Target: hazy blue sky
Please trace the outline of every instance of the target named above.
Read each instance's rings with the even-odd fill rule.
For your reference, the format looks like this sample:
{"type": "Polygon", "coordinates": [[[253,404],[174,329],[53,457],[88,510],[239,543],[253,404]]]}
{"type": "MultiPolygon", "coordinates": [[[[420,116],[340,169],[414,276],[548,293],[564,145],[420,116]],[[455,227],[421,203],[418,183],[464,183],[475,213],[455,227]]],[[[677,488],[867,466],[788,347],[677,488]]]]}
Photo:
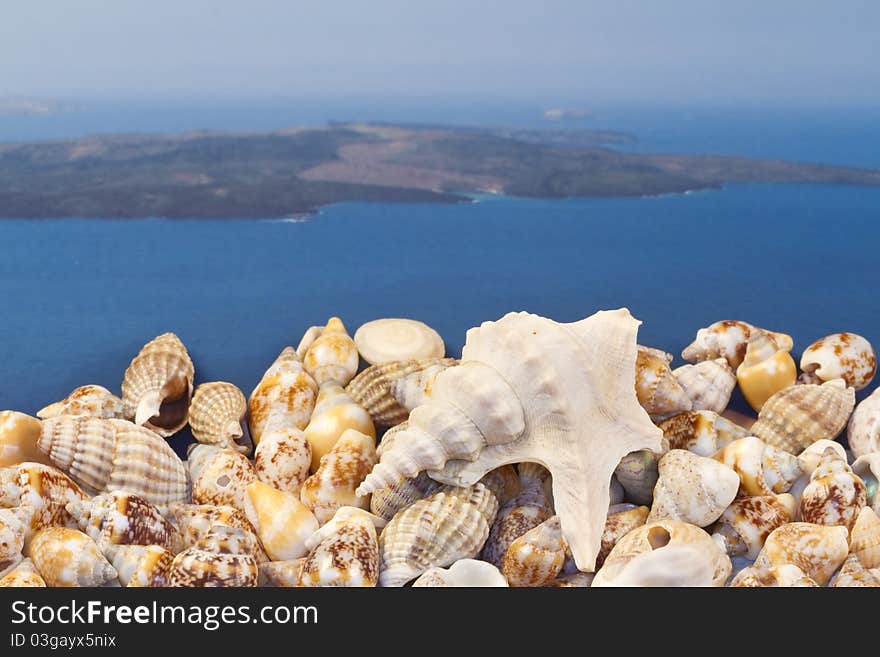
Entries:
{"type": "Polygon", "coordinates": [[[876,0],[472,0],[241,0],[0,0],[0,94],[55,96],[174,95],[358,95],[382,96],[425,95],[576,99],[754,99],[880,102],[880,3],[876,0]]]}

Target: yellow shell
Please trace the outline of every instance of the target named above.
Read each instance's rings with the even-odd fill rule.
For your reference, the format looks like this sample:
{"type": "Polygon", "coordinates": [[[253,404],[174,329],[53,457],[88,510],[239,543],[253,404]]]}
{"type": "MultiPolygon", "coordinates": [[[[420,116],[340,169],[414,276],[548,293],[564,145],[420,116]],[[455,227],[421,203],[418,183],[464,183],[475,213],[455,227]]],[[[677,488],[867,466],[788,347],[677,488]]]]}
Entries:
{"type": "Polygon", "coordinates": [[[37,416],[42,419],[64,415],[83,415],[106,419],[124,419],[123,401],[105,388],[97,385],[87,385],[76,388],[63,400],[49,405],[37,412],[37,416]]]}
{"type": "Polygon", "coordinates": [[[848,463],[829,447],[824,452],[812,474],[809,482],[802,494],[800,504],[800,516],[803,521],[824,525],[841,525],[851,530],[861,509],[866,506],[866,487],[862,480],[854,474],[848,463]]]}
{"type": "Polygon", "coordinates": [[[254,466],[258,479],[274,487],[290,493],[299,494],[302,484],[308,477],[311,464],[311,447],[302,430],[296,428],[280,429],[265,433],[255,451],[254,466]]]}
{"type": "Polygon", "coordinates": [[[600,568],[613,548],[620,539],[632,530],[645,524],[650,510],[647,506],[637,506],[630,504],[618,504],[610,507],[602,537],[601,549],[597,557],[596,568],[600,568]]]}
{"type": "Polygon", "coordinates": [[[754,411],[760,411],[764,403],[777,392],[795,383],[797,376],[797,368],[788,350],[779,348],[775,340],[766,333],[758,332],[750,337],[744,359],[736,371],[737,381],[744,396],[754,411]]]}
{"type": "Polygon", "coordinates": [[[174,553],[158,545],[122,545],[108,544],[103,547],[103,553],[117,571],[120,584],[124,587],[168,587],[168,577],[171,565],[175,557],[174,553]]]}
{"type": "Polygon", "coordinates": [[[848,530],[841,526],[827,526],[801,522],[785,524],[771,532],[767,538],[755,562],[755,567],[766,568],[787,564],[793,564],[799,568],[809,577],[822,586],[828,583],[832,575],[844,561],[849,551],[848,540],[848,530]]]}
{"type": "Polygon", "coordinates": [[[441,337],[436,331],[422,322],[410,319],[394,318],[387,318],[370,321],[359,327],[354,336],[354,340],[361,355],[365,361],[373,365],[402,360],[436,358],[442,357],[445,352],[445,346],[441,337]]]}
{"type": "Polygon", "coordinates": [[[673,370],[673,374],[687,396],[691,400],[693,411],[706,410],[721,413],[726,409],[737,382],[735,374],[725,359],[719,358],[690,365],[684,365],[673,370]]]}
{"type": "Polygon", "coordinates": [[[713,459],[696,455],[686,450],[671,450],[658,461],[659,478],[654,490],[654,497],[648,521],[671,518],[701,527],[705,527],[717,520],[736,496],[740,483],[737,473],[729,467],[713,459]]]}
{"type": "Polygon", "coordinates": [[[59,527],[42,529],[34,535],[31,543],[30,554],[36,568],[50,587],[88,587],[101,586],[117,579],[117,572],[101,552],[96,543],[84,533],[74,529],[59,527]]]}
{"type": "Polygon", "coordinates": [[[46,582],[37,571],[31,559],[27,558],[18,563],[14,568],[6,573],[0,580],[0,587],[13,587],[17,588],[30,587],[46,587],[46,582]]]}
{"type": "Polygon", "coordinates": [[[305,481],[300,492],[301,501],[313,512],[320,523],[329,521],[340,507],[351,506],[368,509],[370,505],[369,496],[359,497],[354,492],[378,461],[375,448],[375,438],[349,428],[342,435],[330,451],[321,458],[320,465],[316,472],[305,481]]]}
{"type": "Polygon", "coordinates": [[[742,363],[746,353],[749,339],[755,335],[763,334],[771,339],[777,350],[790,351],[793,346],[793,340],[789,335],[774,332],[759,328],[745,322],[736,320],[722,320],[713,324],[708,327],[699,329],[695,339],[681,354],[683,359],[692,362],[697,362],[724,357],[734,371],[742,363]]]}
{"type": "Polygon", "coordinates": [[[213,553],[197,547],[192,547],[176,555],[169,569],[168,578],[168,587],[257,587],[259,570],[256,560],[247,554],[213,553]]]}
{"type": "Polygon", "coordinates": [[[840,378],[844,379],[847,385],[858,391],[864,388],[870,383],[877,371],[877,361],[876,354],[872,346],[864,337],[851,333],[844,332],[830,335],[818,340],[805,349],[801,357],[800,366],[806,376],[815,377],[817,383],[840,378]]]}
{"type": "Polygon", "coordinates": [[[319,386],[304,369],[301,361],[293,347],[288,346],[284,348],[278,357],[267,370],[249,398],[248,415],[251,437],[255,445],[258,445],[264,432],[280,429],[296,428],[301,430],[306,427],[314,409],[319,386]]]}
{"type": "Polygon", "coordinates": [[[701,410],[681,413],[661,422],[659,426],[663,431],[671,449],[685,449],[701,456],[711,456],[735,440],[749,436],[749,431],[712,411],[701,410]]]}
{"type": "Polygon", "coordinates": [[[667,416],[692,409],[692,403],[665,360],[641,347],[638,351],[636,366],[636,392],[639,403],[652,417],[659,416],[667,416]]]}
{"type": "Polygon", "coordinates": [[[189,406],[193,393],[194,367],[186,348],[174,333],[164,333],[145,345],[127,368],[122,385],[124,416],[164,437],[171,436],[186,425],[189,406]]]}
{"type": "Polygon", "coordinates": [[[308,347],[303,358],[303,364],[306,370],[314,379],[319,386],[329,383],[345,386],[357,372],[359,361],[358,351],[353,340],[347,333],[344,325],[339,317],[331,317],[320,333],[308,347]]]}
{"type": "Polygon", "coordinates": [[[91,492],[126,491],[139,496],[161,508],[189,498],[189,489],[186,470],[183,463],[168,444],[153,432],[123,420],[107,420],[84,417],[61,416],[43,421],[43,430],[37,446],[48,455],[56,466],[65,471],[82,486],[91,492]]]}
{"type": "Polygon", "coordinates": [[[354,429],[375,439],[376,435],[375,428],[369,414],[348,395],[339,385],[329,383],[322,386],[310,421],[304,432],[310,444],[312,456],[311,472],[317,471],[322,457],[329,452],[343,433],[349,429],[354,429]]]}
{"type": "Polygon", "coordinates": [[[775,529],[794,520],[796,509],[796,499],[788,493],[777,495],[766,495],[736,498],[722,514],[714,526],[714,537],[721,541],[730,556],[745,556],[752,560],[756,558],[768,535],[775,529]]]}
{"type": "Polygon", "coordinates": [[[248,455],[251,451],[250,438],[246,435],[244,422],[247,411],[247,402],[241,390],[233,384],[224,382],[203,383],[196,388],[189,411],[189,422],[194,438],[200,443],[232,448],[248,455]]]}
{"type": "Polygon", "coordinates": [[[24,462],[34,462],[51,465],[51,461],[47,455],[37,448],[37,442],[43,427],[40,421],[28,415],[14,411],[0,411],[0,467],[14,466],[24,462]]]}
{"type": "Polygon", "coordinates": [[[258,546],[255,555],[259,563],[268,560],[258,540],[256,528],[242,511],[232,506],[221,505],[178,504],[170,511],[184,542],[187,547],[193,547],[217,526],[222,526],[237,529],[252,536],[254,543],[258,546]]]}
{"type": "Polygon", "coordinates": [[[300,572],[300,585],[307,587],[373,587],[377,585],[379,570],[379,550],[374,517],[361,509],[350,507],[340,507],[331,521],[314,534],[307,542],[310,552],[302,564],[300,572]]]}
{"type": "Polygon", "coordinates": [[[262,563],[259,566],[259,578],[261,586],[280,587],[296,587],[300,586],[300,570],[305,557],[286,561],[277,561],[262,563]]]}
{"type": "Polygon", "coordinates": [[[294,494],[278,490],[260,481],[255,481],[246,488],[256,515],[256,526],[258,535],[271,560],[289,560],[304,556],[307,552],[304,541],[319,528],[319,523],[309,509],[294,494]]]}
{"type": "Polygon", "coordinates": [[[748,587],[752,588],[763,587],[818,587],[819,585],[799,568],[792,564],[782,564],[768,567],[751,566],[742,570],[731,580],[730,587],[748,587]]]}
{"type": "Polygon", "coordinates": [[[66,509],[67,503],[83,501],[88,495],[68,476],[54,467],[36,463],[25,462],[18,465],[0,469],[0,506],[15,507],[20,511],[18,516],[26,525],[25,542],[29,540],[33,533],[44,528],[59,526],[75,527],[75,521],[66,509]]]}
{"type": "Polygon", "coordinates": [[[740,476],[740,491],[747,496],[764,495],[787,492],[802,474],[796,457],[789,453],[766,444],[761,440],[753,435],[733,441],[712,457],[730,467],[740,476]]]}
{"type": "Polygon", "coordinates": [[[819,385],[800,385],[790,386],[778,392],[765,402],[751,431],[768,444],[796,454],[820,439],[834,439],[846,426],[855,404],[855,391],[851,388],[846,388],[843,381],[839,379],[819,385]]]}
{"type": "Polygon", "coordinates": [[[531,587],[542,586],[555,579],[561,570],[565,559],[565,548],[558,516],[553,516],[525,533],[512,542],[505,553],[502,563],[501,571],[511,587],[531,587]]]}
{"type": "MultiPolygon", "coordinates": [[[[193,479],[192,494],[192,501],[197,504],[224,505],[232,506],[242,511],[252,523],[256,524],[256,515],[247,492],[248,485],[258,480],[252,464],[245,456],[233,449],[223,448],[216,451],[205,461],[202,467],[190,473],[193,479]]],[[[194,450],[190,455],[192,463],[194,450]]]]}

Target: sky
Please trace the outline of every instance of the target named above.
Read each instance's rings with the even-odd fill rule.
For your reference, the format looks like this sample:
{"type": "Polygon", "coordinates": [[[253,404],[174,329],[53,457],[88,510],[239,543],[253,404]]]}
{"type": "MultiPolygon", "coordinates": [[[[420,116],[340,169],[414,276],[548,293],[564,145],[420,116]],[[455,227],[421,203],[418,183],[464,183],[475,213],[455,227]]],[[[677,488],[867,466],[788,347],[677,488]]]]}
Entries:
{"type": "Polygon", "coordinates": [[[0,95],[51,97],[127,97],[131,96],[216,97],[442,97],[592,99],[627,100],[719,100],[880,103],[880,3],[875,0],[479,0],[91,0],[0,0],[0,95]]]}

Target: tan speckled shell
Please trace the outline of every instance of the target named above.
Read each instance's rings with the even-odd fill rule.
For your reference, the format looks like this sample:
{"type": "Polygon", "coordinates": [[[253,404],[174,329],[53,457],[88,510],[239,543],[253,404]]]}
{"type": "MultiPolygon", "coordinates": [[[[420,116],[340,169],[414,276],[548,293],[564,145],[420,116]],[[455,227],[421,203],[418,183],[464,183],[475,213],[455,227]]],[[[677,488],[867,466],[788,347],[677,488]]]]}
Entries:
{"type": "Polygon", "coordinates": [[[300,575],[300,585],[307,587],[373,587],[377,585],[379,570],[379,550],[377,533],[371,514],[353,507],[341,507],[331,520],[309,539],[310,553],[302,564],[300,575]]]}
{"type": "Polygon", "coordinates": [[[877,371],[877,356],[871,344],[863,337],[856,334],[843,332],[830,335],[817,340],[805,349],[800,360],[800,366],[805,375],[814,376],[821,382],[842,378],[846,384],[858,391],[866,387],[874,377],[877,371]]]}
{"type": "Polygon", "coordinates": [[[513,541],[508,548],[502,561],[501,571],[511,587],[530,587],[543,586],[556,578],[562,568],[565,558],[565,549],[558,516],[552,516],[513,541]]]}
{"type": "Polygon", "coordinates": [[[261,586],[290,588],[300,586],[300,570],[305,557],[302,558],[284,561],[267,562],[259,564],[259,581],[261,586]]]}
{"type": "Polygon", "coordinates": [[[176,528],[168,522],[156,507],[142,498],[132,494],[123,492],[113,492],[99,495],[90,499],[68,503],[67,510],[76,521],[79,529],[86,533],[102,547],[107,544],[146,545],[158,545],[175,553],[183,549],[182,539],[176,528]]]}
{"type": "Polygon", "coordinates": [[[264,432],[279,429],[296,428],[302,430],[307,426],[316,403],[318,387],[314,380],[305,370],[293,347],[288,346],[284,348],[278,357],[267,370],[249,398],[248,415],[251,437],[257,446],[264,432]]]}
{"type": "Polygon", "coordinates": [[[603,534],[601,547],[596,564],[597,570],[601,567],[608,555],[619,540],[632,530],[645,524],[650,511],[647,506],[636,506],[632,504],[620,504],[610,506],[603,534]]]}
{"type": "Polygon", "coordinates": [[[693,411],[705,410],[720,413],[726,409],[737,382],[736,376],[725,359],[720,358],[689,365],[684,365],[673,370],[673,374],[687,396],[691,401],[693,411]]]}
{"type": "Polygon", "coordinates": [[[193,547],[182,552],[175,557],[169,570],[168,587],[256,587],[258,580],[258,564],[252,556],[245,554],[216,553],[193,547]]]}
{"type": "MultiPolygon", "coordinates": [[[[480,479],[480,482],[487,486],[495,495],[499,502],[499,505],[503,505],[522,491],[522,485],[520,476],[513,465],[508,464],[494,469],[490,471],[480,479]]],[[[545,471],[542,467],[542,475],[545,471]]]]}
{"type": "Polygon", "coordinates": [[[729,556],[743,556],[755,560],[768,535],[779,526],[793,521],[796,513],[796,501],[792,495],[791,494],[767,495],[737,498],[722,514],[714,526],[713,536],[723,544],[729,556]]]}
{"type": "Polygon", "coordinates": [[[340,507],[353,506],[368,510],[370,506],[369,496],[358,497],[354,492],[378,461],[374,438],[353,429],[349,429],[344,432],[330,451],[322,457],[317,471],[304,482],[300,492],[301,501],[311,509],[320,523],[328,522],[340,507]]]}
{"type": "Polygon", "coordinates": [[[880,568],[880,517],[869,507],[865,507],[860,512],[851,531],[850,548],[850,553],[856,555],[861,563],[867,568],[874,569],[880,568]]]}
{"type": "Polygon", "coordinates": [[[179,504],[170,511],[180,532],[185,546],[192,547],[205,537],[212,528],[218,525],[229,527],[251,534],[257,546],[255,556],[260,563],[269,560],[258,541],[256,528],[242,511],[229,505],[219,505],[179,504]]]}
{"type": "Polygon", "coordinates": [[[380,540],[380,566],[379,585],[384,586],[400,586],[413,579],[432,566],[446,566],[461,558],[473,558],[478,554],[488,536],[490,527],[498,510],[498,501],[487,487],[478,483],[468,488],[445,487],[397,513],[381,533],[380,540]]]}
{"type": "Polygon", "coordinates": [[[853,412],[847,427],[848,444],[856,458],[880,451],[880,388],[877,388],[873,393],[858,404],[853,412]]]}
{"type": "Polygon", "coordinates": [[[740,491],[746,495],[766,495],[787,492],[802,474],[796,457],[789,453],[766,444],[761,440],[753,435],[733,441],[711,457],[730,467],[740,476],[740,491]]]}
{"type": "Polygon", "coordinates": [[[681,355],[684,360],[691,362],[697,362],[719,358],[725,358],[730,366],[735,370],[742,362],[745,356],[748,342],[753,332],[760,331],[764,332],[773,340],[777,350],[790,351],[793,346],[793,339],[786,334],[778,333],[759,328],[745,322],[736,320],[723,320],[714,323],[707,327],[699,329],[693,342],[684,349],[681,355]]]}
{"type": "Polygon", "coordinates": [[[399,511],[422,499],[438,488],[440,484],[429,477],[425,471],[413,478],[407,478],[389,487],[381,489],[373,493],[370,498],[370,511],[388,521],[399,511]]]}
{"type": "Polygon", "coordinates": [[[819,585],[799,568],[792,564],[782,564],[768,567],[750,566],[740,571],[730,582],[730,587],[747,587],[751,588],[764,587],[818,587],[819,585]]]}
{"type": "Polygon", "coordinates": [[[27,530],[27,522],[29,515],[24,508],[0,508],[0,564],[6,564],[20,557],[24,547],[27,530]]]}
{"type": "Polygon", "coordinates": [[[638,400],[642,407],[653,417],[664,417],[692,409],[692,402],[674,375],[667,362],[652,353],[639,348],[636,364],[636,391],[638,400]]]}
{"type": "Polygon", "coordinates": [[[686,449],[701,456],[711,456],[733,441],[750,435],[746,429],[712,411],[701,410],[681,413],[663,421],[659,425],[671,449],[686,449]]]}
{"type": "Polygon", "coordinates": [[[168,587],[168,578],[171,565],[175,557],[174,553],[158,545],[124,545],[108,544],[103,547],[103,553],[117,571],[120,584],[124,587],[168,587]]]}
{"type": "Polygon", "coordinates": [[[264,433],[262,438],[255,451],[254,466],[258,479],[278,489],[298,495],[303,483],[308,477],[311,464],[311,447],[303,431],[292,427],[287,429],[280,429],[264,433]]]}
{"type": "Polygon", "coordinates": [[[76,527],[75,521],[65,508],[68,503],[86,499],[87,495],[70,477],[54,467],[36,463],[25,462],[16,466],[0,469],[0,506],[15,507],[21,512],[17,515],[26,525],[25,542],[29,540],[33,533],[42,529],[55,526],[76,527]]]}
{"type": "Polygon", "coordinates": [[[855,405],[855,393],[853,389],[844,387],[842,380],[838,379],[819,385],[794,385],[777,392],[765,402],[751,431],[768,444],[795,454],[800,452],[814,442],[821,439],[834,439],[846,426],[855,405]]]}
{"type": "Polygon", "coordinates": [[[800,517],[803,521],[823,525],[840,525],[852,529],[860,511],[866,504],[866,487],[860,478],[854,474],[847,462],[832,449],[826,449],[810,477],[810,481],[802,493],[800,503],[800,517]]]}
{"type": "Polygon", "coordinates": [[[395,361],[369,367],[353,378],[345,389],[354,401],[364,407],[378,426],[389,427],[399,424],[408,418],[410,410],[424,401],[424,397],[419,397],[413,394],[417,387],[426,397],[434,378],[439,372],[457,363],[456,359],[427,359],[419,360],[395,361]]]}
{"type": "Polygon", "coordinates": [[[207,459],[201,468],[193,472],[192,501],[197,504],[207,504],[219,506],[226,505],[232,506],[242,511],[252,523],[256,524],[256,515],[247,493],[247,486],[258,479],[252,464],[244,455],[232,449],[224,448],[216,451],[207,459]]]}
{"type": "Polygon", "coordinates": [[[56,466],[65,471],[78,483],[91,492],[124,491],[135,494],[162,508],[170,504],[187,500],[189,496],[187,473],[183,463],[168,444],[153,432],[123,420],[106,420],[84,417],[61,416],[43,421],[43,431],[38,443],[39,448],[49,455],[56,466]]]}
{"type": "Polygon", "coordinates": [[[849,551],[848,540],[848,530],[841,526],[827,526],[798,522],[783,525],[769,534],[755,563],[758,568],[792,564],[797,566],[809,577],[822,586],[828,583],[832,575],[844,561],[849,551]]]}
{"type": "Polygon", "coordinates": [[[319,386],[329,382],[344,386],[350,381],[357,371],[359,364],[359,355],[353,339],[348,334],[342,321],[337,317],[331,317],[320,333],[309,346],[302,359],[305,369],[314,379],[319,386]]]}
{"type": "Polygon", "coordinates": [[[42,419],[64,415],[82,415],[107,419],[124,419],[123,401],[104,387],[96,385],[87,385],[76,388],[63,400],[49,405],[37,412],[37,416],[42,419]]]}
{"type": "Polygon", "coordinates": [[[7,587],[22,588],[26,587],[39,588],[46,587],[46,583],[35,567],[33,562],[29,557],[20,562],[0,579],[0,587],[7,587]]]}
{"type": "Polygon", "coordinates": [[[245,431],[246,426],[244,422],[247,411],[247,402],[241,390],[233,384],[224,382],[203,383],[196,388],[189,411],[189,422],[194,438],[200,443],[235,449],[245,454],[249,454],[251,450],[250,438],[245,431]]]}
{"type": "Polygon", "coordinates": [[[833,578],[830,584],[831,587],[838,588],[862,587],[865,588],[880,588],[880,571],[875,570],[873,571],[865,567],[854,554],[850,554],[845,560],[843,565],[833,578]]]}
{"type": "Polygon", "coordinates": [[[26,462],[34,462],[48,465],[52,463],[48,456],[38,449],[37,445],[42,429],[42,423],[37,419],[28,415],[14,411],[0,411],[0,467],[14,466],[26,462]]]}
{"type": "Polygon", "coordinates": [[[186,425],[188,410],[193,393],[194,377],[194,366],[185,346],[174,333],[165,333],[152,340],[143,347],[126,370],[122,386],[123,409],[126,418],[153,431],[163,437],[171,436],[186,425]]]}
{"type": "Polygon", "coordinates": [[[77,587],[86,587],[101,586],[117,579],[116,571],[103,555],[97,545],[89,536],[75,529],[55,527],[41,530],[35,534],[31,543],[30,555],[36,567],[48,586],[77,587]]]}
{"type": "Polygon", "coordinates": [[[665,518],[671,518],[701,527],[705,527],[717,520],[736,496],[740,483],[737,473],[729,467],[713,459],[696,455],[686,450],[671,450],[661,458],[658,465],[659,477],[654,490],[654,497],[648,522],[665,518]]]}
{"type": "Polygon", "coordinates": [[[319,528],[319,523],[308,507],[304,505],[296,495],[275,489],[269,485],[256,480],[247,487],[247,493],[255,512],[254,524],[261,542],[272,560],[289,560],[305,556],[307,552],[305,541],[319,528]]]}

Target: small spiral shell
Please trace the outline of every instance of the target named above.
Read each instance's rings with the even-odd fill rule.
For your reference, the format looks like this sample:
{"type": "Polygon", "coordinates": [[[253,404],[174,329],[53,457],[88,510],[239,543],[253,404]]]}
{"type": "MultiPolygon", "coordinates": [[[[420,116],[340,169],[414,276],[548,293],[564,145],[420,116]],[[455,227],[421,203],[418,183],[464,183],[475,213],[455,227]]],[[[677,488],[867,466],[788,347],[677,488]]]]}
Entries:
{"type": "Polygon", "coordinates": [[[189,411],[189,422],[194,438],[200,443],[232,448],[245,454],[249,454],[252,448],[249,435],[246,435],[244,422],[247,411],[247,402],[241,390],[233,384],[224,382],[203,383],[196,388],[189,411]]]}
{"type": "Polygon", "coordinates": [[[44,419],[61,415],[83,415],[107,419],[124,419],[124,413],[123,400],[115,395],[105,388],[97,385],[87,385],[76,388],[63,400],[49,405],[37,412],[37,417],[44,419]]]}

